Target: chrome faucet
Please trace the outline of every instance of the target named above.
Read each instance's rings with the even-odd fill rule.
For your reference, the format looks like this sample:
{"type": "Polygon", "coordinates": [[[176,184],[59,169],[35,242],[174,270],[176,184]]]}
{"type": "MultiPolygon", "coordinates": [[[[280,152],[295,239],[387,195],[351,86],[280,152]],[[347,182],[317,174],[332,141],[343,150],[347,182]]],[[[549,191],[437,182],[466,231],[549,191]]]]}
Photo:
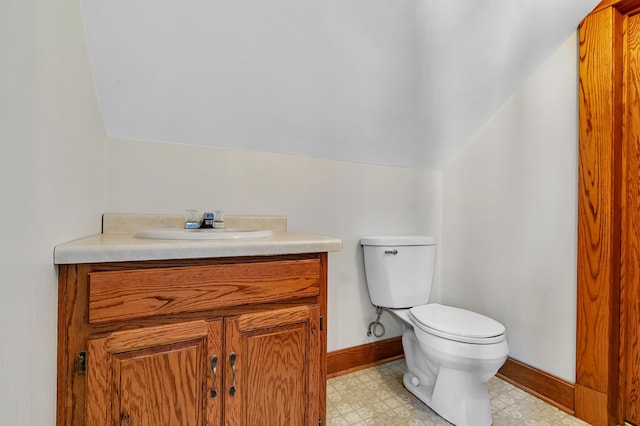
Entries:
{"type": "Polygon", "coordinates": [[[199,228],[214,228],[214,217],[215,217],[213,212],[206,212],[204,213],[203,213],[202,217],[199,223],[199,228]]]}
{"type": "Polygon", "coordinates": [[[221,210],[216,210],[216,212],[204,212],[199,221],[197,218],[197,211],[193,210],[187,210],[185,218],[185,222],[184,229],[197,229],[224,228],[224,212],[221,210]]]}

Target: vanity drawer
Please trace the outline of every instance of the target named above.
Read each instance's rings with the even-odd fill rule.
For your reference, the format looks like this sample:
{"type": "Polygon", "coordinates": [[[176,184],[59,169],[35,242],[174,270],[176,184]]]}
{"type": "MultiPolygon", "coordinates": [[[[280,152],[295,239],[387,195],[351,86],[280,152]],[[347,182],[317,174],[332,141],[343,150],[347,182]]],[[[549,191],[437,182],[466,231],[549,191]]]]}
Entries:
{"type": "Polygon", "coordinates": [[[89,322],[93,324],[157,316],[204,311],[228,307],[235,307],[250,304],[271,302],[318,296],[320,287],[320,263],[318,259],[225,264],[214,265],[94,272],[89,272],[89,322]]]}

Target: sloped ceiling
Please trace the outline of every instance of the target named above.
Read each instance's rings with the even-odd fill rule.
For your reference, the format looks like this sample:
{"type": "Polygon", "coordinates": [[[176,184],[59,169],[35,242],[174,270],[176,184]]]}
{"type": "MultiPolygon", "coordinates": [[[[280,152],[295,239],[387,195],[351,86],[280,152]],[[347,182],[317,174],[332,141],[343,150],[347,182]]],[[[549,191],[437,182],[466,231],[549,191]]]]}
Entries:
{"type": "Polygon", "coordinates": [[[420,168],[441,169],[475,131],[480,128],[550,54],[576,29],[579,22],[596,4],[595,0],[186,0],[81,0],[95,85],[107,135],[116,138],[183,143],[420,168]]]}

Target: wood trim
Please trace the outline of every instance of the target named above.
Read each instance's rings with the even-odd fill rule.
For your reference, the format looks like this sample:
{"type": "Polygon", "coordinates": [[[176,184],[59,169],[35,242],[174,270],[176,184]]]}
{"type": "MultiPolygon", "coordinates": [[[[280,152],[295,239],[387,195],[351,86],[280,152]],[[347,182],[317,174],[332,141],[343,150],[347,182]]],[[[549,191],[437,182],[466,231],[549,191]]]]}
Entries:
{"type": "Polygon", "coordinates": [[[404,356],[401,336],[347,348],[331,352],[327,354],[327,377],[333,377],[369,367],[375,365],[401,358],[404,356]]]}
{"type": "Polygon", "coordinates": [[[616,2],[614,7],[599,9],[585,18],[579,28],[580,45],[579,88],[578,246],[577,319],[576,342],[576,377],[575,408],[576,416],[596,426],[615,424],[619,415],[618,402],[620,319],[620,281],[622,200],[621,195],[623,107],[623,51],[624,17],[618,10],[625,4],[631,5],[635,0],[626,3],[616,2]],[[598,405],[593,398],[586,398],[590,394],[598,395],[598,405]]]}
{"type": "Polygon", "coordinates": [[[609,342],[612,332],[610,325],[612,294],[619,263],[619,256],[616,252],[616,210],[614,202],[615,182],[615,143],[619,140],[617,127],[611,118],[617,115],[614,99],[621,95],[612,83],[619,79],[614,66],[616,61],[613,54],[614,11],[608,9],[586,17],[580,29],[580,86],[582,90],[580,105],[578,220],[578,247],[577,342],[580,347],[577,352],[577,382],[603,393],[607,392],[610,348],[609,342]],[[602,66],[603,62],[611,67],[602,66]]]}
{"type": "Polygon", "coordinates": [[[324,252],[317,254],[320,261],[320,293],[318,297],[318,302],[320,306],[320,313],[321,317],[320,328],[321,337],[320,342],[320,375],[319,379],[320,417],[322,424],[326,424],[326,393],[327,371],[327,362],[326,358],[327,354],[328,307],[327,303],[328,299],[328,252],[324,252]]]}
{"type": "Polygon", "coordinates": [[[606,394],[595,391],[587,387],[577,384],[576,385],[575,389],[576,403],[576,411],[582,413],[583,418],[589,419],[589,423],[593,425],[606,425],[608,422],[608,414],[607,412],[608,398],[606,394]]]}
{"type": "Polygon", "coordinates": [[[85,424],[86,408],[84,397],[86,390],[86,381],[83,376],[76,374],[76,360],[79,353],[87,350],[86,344],[89,334],[89,327],[86,321],[88,314],[86,303],[88,299],[87,280],[87,271],[90,270],[90,265],[59,265],[58,303],[58,338],[57,361],[57,400],[56,425],[73,426],[81,426],[85,424]]]}
{"type": "Polygon", "coordinates": [[[508,358],[505,363],[498,372],[497,377],[508,382],[521,389],[543,400],[572,415],[575,413],[574,385],[562,379],[511,358],[508,358]]]}
{"type": "Polygon", "coordinates": [[[595,13],[608,8],[612,7],[616,9],[620,12],[624,14],[629,14],[639,9],[640,9],[640,0],[602,0],[594,9],[591,13],[595,13]]]}

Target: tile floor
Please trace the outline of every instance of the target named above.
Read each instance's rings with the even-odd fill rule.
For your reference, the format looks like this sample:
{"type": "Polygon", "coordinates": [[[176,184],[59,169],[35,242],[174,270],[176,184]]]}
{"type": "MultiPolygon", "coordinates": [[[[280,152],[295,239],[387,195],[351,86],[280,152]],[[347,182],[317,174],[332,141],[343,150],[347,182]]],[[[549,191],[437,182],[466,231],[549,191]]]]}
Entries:
{"type": "MultiPolygon", "coordinates": [[[[402,384],[402,375],[405,369],[405,363],[403,359],[329,379],[327,383],[327,424],[333,426],[362,426],[366,425],[385,426],[430,426],[451,425],[441,418],[406,390],[402,384]]],[[[512,425],[543,426],[564,425],[586,425],[588,424],[497,378],[492,378],[488,384],[494,426],[512,425]]]]}

